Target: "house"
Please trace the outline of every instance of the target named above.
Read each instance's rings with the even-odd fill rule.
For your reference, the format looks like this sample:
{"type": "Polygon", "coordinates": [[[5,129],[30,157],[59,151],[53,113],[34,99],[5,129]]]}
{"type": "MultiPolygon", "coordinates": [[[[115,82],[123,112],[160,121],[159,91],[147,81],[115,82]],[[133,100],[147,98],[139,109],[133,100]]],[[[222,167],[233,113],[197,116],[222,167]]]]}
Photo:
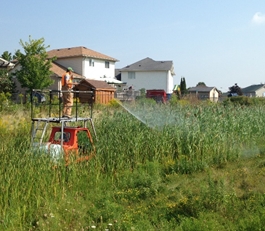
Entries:
{"type": "Polygon", "coordinates": [[[195,97],[201,100],[205,100],[208,99],[214,102],[217,102],[219,97],[219,92],[216,87],[211,87],[203,86],[199,85],[199,86],[189,88],[188,91],[189,92],[191,96],[195,97]]]}
{"type": "Polygon", "coordinates": [[[259,84],[257,85],[252,85],[245,88],[242,88],[241,90],[244,96],[253,97],[265,97],[265,84],[259,84]]]}
{"type": "MultiPolygon", "coordinates": [[[[103,54],[92,50],[85,47],[76,47],[51,50],[47,52],[49,58],[56,56],[57,58],[52,64],[51,70],[52,72],[51,79],[55,81],[49,88],[53,90],[57,90],[61,89],[61,78],[63,74],[66,70],[68,66],[72,67],[74,70],[74,81],[78,82],[85,78],[102,80],[103,82],[117,83],[117,81],[114,77],[115,73],[115,64],[118,60],[109,56],[103,54]]],[[[21,85],[16,78],[15,81],[17,93],[15,97],[18,101],[18,94],[25,94],[26,90],[21,87],[21,85]]],[[[20,68],[19,63],[12,71],[14,72],[20,68]]]]}
{"type": "Polygon", "coordinates": [[[115,90],[117,90],[104,81],[95,80],[89,79],[84,79],[80,81],[78,85],[75,86],[74,90],[81,91],[90,91],[94,90],[95,92],[94,99],[90,98],[87,97],[91,97],[84,93],[79,93],[79,95],[78,96],[81,103],[91,103],[91,100],[96,103],[105,104],[109,103],[110,100],[114,99],[115,90]]]}
{"type": "Polygon", "coordinates": [[[50,58],[55,56],[57,58],[54,63],[64,67],[70,66],[74,69],[75,73],[86,78],[90,79],[111,78],[113,79],[115,75],[115,64],[118,60],[109,56],[103,54],[87,48],[80,46],[81,47],[76,47],[59,49],[55,49],[47,52],[49,57],[50,58]]]}
{"type": "Polygon", "coordinates": [[[125,67],[120,69],[121,76],[120,77],[122,82],[126,82],[128,86],[132,86],[134,90],[139,90],[143,88],[147,90],[154,89],[162,89],[168,94],[172,94],[174,85],[173,82],[173,76],[175,75],[174,71],[173,62],[171,61],[156,61],[152,59],[147,57],[147,58],[141,60],[125,67]]]}

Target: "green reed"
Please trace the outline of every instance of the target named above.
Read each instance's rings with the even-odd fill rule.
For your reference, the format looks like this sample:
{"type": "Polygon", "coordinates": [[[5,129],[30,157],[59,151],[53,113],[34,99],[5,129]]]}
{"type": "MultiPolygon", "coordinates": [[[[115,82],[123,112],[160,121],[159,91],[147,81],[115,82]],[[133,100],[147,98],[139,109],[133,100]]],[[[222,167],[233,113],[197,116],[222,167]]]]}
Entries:
{"type": "Polygon", "coordinates": [[[234,160],[241,156],[244,149],[251,149],[258,145],[257,141],[263,138],[264,132],[265,118],[261,115],[265,111],[260,107],[247,108],[237,107],[224,107],[220,105],[173,107],[166,105],[133,105],[125,105],[131,113],[130,115],[127,110],[110,113],[106,111],[97,125],[100,139],[98,143],[98,158],[102,158],[102,161],[108,159],[109,161],[103,163],[102,168],[107,171],[114,171],[125,168],[132,168],[138,163],[144,163],[144,161],[150,161],[157,160],[163,164],[163,161],[171,159],[175,162],[175,172],[191,172],[204,169],[206,167],[215,164],[221,165],[231,160],[234,160]],[[141,122],[136,118],[141,117],[141,122]]]}
{"type": "MultiPolygon", "coordinates": [[[[233,217],[234,221],[229,221],[227,227],[233,227],[239,221],[238,214],[233,209],[243,210],[244,205],[251,209],[254,204],[262,211],[260,202],[264,201],[264,196],[257,194],[250,195],[248,182],[242,180],[241,186],[246,192],[243,200],[228,189],[223,179],[216,180],[211,175],[204,181],[200,181],[201,186],[192,190],[184,184],[171,188],[167,186],[168,178],[184,174],[179,180],[191,177],[196,173],[206,172],[215,167],[222,169],[229,163],[249,156],[262,156],[264,151],[264,129],[265,121],[263,108],[258,106],[252,107],[229,106],[225,107],[216,104],[191,106],[146,104],[142,103],[126,105],[131,113],[121,108],[102,107],[94,119],[98,139],[95,143],[97,152],[95,158],[88,162],[65,167],[63,162],[55,163],[46,155],[34,155],[30,150],[30,119],[16,118],[21,120],[15,128],[6,127],[4,121],[0,122],[0,136],[1,140],[0,151],[0,186],[1,190],[0,199],[0,229],[5,230],[53,230],[90,229],[94,224],[101,230],[105,229],[107,224],[117,222],[115,230],[129,230],[133,227],[139,230],[151,230],[155,227],[167,230],[181,230],[176,228],[176,224],[182,224],[186,229],[204,227],[203,219],[209,215],[208,227],[221,226],[216,219],[222,220],[234,213],[233,217]],[[252,198],[258,201],[254,203],[252,198]]],[[[246,215],[241,221],[241,227],[247,227],[246,215]]],[[[261,161],[259,169],[260,175],[264,174],[261,161]]],[[[197,185],[196,180],[192,184],[197,185]]]]}

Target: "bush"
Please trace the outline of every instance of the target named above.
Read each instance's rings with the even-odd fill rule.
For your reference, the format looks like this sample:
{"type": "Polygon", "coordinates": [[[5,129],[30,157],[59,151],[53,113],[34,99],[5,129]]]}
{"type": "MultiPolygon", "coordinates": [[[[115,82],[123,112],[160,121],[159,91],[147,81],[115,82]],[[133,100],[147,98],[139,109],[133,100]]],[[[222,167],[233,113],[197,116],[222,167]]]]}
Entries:
{"type": "Polygon", "coordinates": [[[264,105],[265,105],[265,98],[261,97],[252,97],[252,98],[245,96],[237,96],[233,97],[229,97],[223,101],[223,105],[227,106],[227,105],[231,104],[236,105],[247,106],[264,105]]]}
{"type": "Polygon", "coordinates": [[[113,99],[109,101],[108,106],[112,107],[113,108],[119,108],[121,103],[120,101],[116,99],[113,99]]]}

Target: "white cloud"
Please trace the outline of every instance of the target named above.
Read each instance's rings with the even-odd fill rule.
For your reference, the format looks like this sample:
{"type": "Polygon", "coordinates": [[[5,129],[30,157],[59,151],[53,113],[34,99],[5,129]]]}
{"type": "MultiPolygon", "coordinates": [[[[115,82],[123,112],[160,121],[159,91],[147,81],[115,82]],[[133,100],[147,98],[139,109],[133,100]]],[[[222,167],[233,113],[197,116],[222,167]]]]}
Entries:
{"type": "Polygon", "coordinates": [[[252,22],[256,24],[260,24],[265,23],[265,14],[260,13],[262,12],[257,12],[257,14],[256,12],[252,18],[252,22]]]}

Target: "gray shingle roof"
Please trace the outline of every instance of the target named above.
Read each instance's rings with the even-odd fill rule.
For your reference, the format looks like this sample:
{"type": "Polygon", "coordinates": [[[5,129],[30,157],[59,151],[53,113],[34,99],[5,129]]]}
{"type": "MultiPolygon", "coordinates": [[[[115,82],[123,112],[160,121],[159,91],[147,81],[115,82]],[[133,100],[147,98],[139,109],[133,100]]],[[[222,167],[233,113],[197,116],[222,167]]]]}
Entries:
{"type": "Polygon", "coordinates": [[[122,72],[125,71],[165,71],[172,70],[173,66],[173,62],[171,61],[155,61],[152,59],[147,57],[147,58],[141,60],[125,67],[119,70],[122,72]]]}
{"type": "Polygon", "coordinates": [[[265,85],[263,84],[260,84],[256,85],[252,85],[245,88],[240,89],[242,90],[242,93],[246,93],[255,92],[261,88],[265,88],[265,85]]]}
{"type": "Polygon", "coordinates": [[[115,77],[116,79],[121,81],[121,74],[120,69],[115,69],[115,77]]]}
{"type": "Polygon", "coordinates": [[[199,86],[195,87],[191,87],[190,89],[187,90],[190,92],[209,92],[216,87],[199,86]]]}

